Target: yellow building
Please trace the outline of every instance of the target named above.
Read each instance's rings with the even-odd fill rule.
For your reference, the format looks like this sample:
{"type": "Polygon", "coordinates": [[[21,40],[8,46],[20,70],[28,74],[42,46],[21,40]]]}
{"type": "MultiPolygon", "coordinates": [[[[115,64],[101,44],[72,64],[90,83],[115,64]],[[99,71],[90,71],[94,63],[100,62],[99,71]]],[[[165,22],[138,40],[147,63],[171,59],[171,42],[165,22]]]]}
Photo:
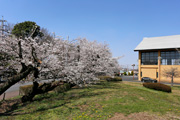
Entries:
{"type": "MultiPolygon", "coordinates": [[[[146,38],[143,38],[142,42],[134,49],[134,51],[138,51],[139,55],[138,61],[139,67],[139,71],[138,78],[140,81],[142,77],[149,77],[157,80],[160,82],[171,82],[171,78],[168,78],[164,76],[164,71],[168,69],[175,68],[177,68],[179,72],[180,70],[180,35],[175,35],[171,36],[155,37],[146,38]]],[[[175,83],[180,83],[180,77],[175,77],[174,80],[175,83]]]]}

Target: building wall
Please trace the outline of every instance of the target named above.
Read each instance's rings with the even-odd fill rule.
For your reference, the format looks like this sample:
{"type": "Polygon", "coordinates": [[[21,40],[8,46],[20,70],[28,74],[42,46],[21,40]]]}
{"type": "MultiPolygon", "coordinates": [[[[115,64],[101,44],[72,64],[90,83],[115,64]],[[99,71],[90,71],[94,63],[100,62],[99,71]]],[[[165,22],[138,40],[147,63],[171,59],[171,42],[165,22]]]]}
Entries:
{"type": "MultiPolygon", "coordinates": [[[[171,69],[173,66],[173,68],[177,68],[179,72],[180,70],[180,65],[161,65],[160,67],[161,71],[160,74],[161,72],[160,81],[167,82],[171,82],[171,78],[168,78],[163,75],[164,74],[164,70],[171,69]]],[[[179,77],[175,77],[174,79],[174,83],[180,83],[180,75],[179,77]]]]}
{"type": "MultiPolygon", "coordinates": [[[[180,65],[161,65],[160,60],[159,58],[158,61],[158,65],[141,65],[141,51],[139,51],[139,61],[138,59],[139,67],[139,71],[138,78],[140,81],[142,77],[150,77],[157,80],[161,82],[171,82],[171,78],[167,78],[163,76],[165,75],[163,75],[165,69],[171,69],[169,68],[174,67],[178,68],[179,72],[180,70],[180,65]]],[[[180,77],[176,78],[174,78],[174,83],[180,83],[180,77]]],[[[162,51],[158,50],[158,57],[162,56],[160,54],[160,52],[162,51]]]]}
{"type": "Polygon", "coordinates": [[[139,51],[138,54],[138,74],[139,72],[138,76],[138,80],[141,80],[141,51],[139,51]]]}
{"type": "Polygon", "coordinates": [[[150,77],[154,79],[157,79],[158,66],[156,65],[143,65],[141,66],[141,70],[142,74],[141,72],[142,75],[140,76],[145,77],[150,77]]]}

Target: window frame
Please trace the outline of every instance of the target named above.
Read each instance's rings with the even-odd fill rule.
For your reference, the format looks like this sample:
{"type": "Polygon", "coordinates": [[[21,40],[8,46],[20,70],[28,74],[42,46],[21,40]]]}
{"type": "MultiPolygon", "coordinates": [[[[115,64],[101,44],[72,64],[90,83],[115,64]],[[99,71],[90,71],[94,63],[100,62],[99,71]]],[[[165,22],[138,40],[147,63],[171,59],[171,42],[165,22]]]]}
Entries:
{"type": "Polygon", "coordinates": [[[161,51],[161,65],[180,65],[179,59],[180,61],[180,55],[178,51],[161,51]]]}
{"type": "Polygon", "coordinates": [[[141,52],[141,65],[158,65],[158,51],[152,51],[150,52],[141,52]]]}

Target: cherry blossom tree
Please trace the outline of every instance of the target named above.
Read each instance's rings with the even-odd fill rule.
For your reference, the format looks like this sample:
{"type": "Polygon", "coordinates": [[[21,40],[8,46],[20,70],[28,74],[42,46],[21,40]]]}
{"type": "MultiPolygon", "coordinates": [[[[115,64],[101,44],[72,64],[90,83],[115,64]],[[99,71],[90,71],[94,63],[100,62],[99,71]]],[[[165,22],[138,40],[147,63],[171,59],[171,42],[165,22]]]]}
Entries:
{"type": "MultiPolygon", "coordinates": [[[[51,44],[45,45],[50,47],[45,51],[48,51],[46,57],[42,58],[41,69],[40,73],[47,72],[51,73],[47,75],[53,75],[54,80],[57,79],[61,79],[61,81],[71,84],[71,86],[76,85],[81,86],[93,83],[99,80],[98,76],[104,74],[102,75],[107,75],[111,76],[114,75],[114,70],[118,68],[117,60],[116,58],[112,58],[112,55],[109,49],[107,44],[102,44],[98,43],[95,41],[91,42],[84,38],[85,39],[78,38],[72,42],[67,40],[58,39],[54,39],[51,44]]],[[[42,91],[41,93],[45,91],[39,90],[38,89],[38,85],[35,86],[37,86],[31,94],[26,96],[26,100],[32,99],[35,95],[40,93],[38,91],[42,91]]]]}
{"type": "Polygon", "coordinates": [[[9,56],[7,60],[6,58],[6,63],[7,61],[8,65],[4,67],[12,67],[14,71],[15,70],[17,74],[7,79],[6,82],[0,85],[0,95],[4,92],[10,87],[24,78],[26,78],[30,73],[34,73],[33,74],[36,79],[38,76],[38,71],[37,67],[38,67],[40,63],[40,59],[42,59],[44,52],[45,54],[44,49],[46,49],[46,45],[45,44],[39,45],[36,41],[38,40],[36,39],[32,39],[32,35],[36,30],[37,26],[34,26],[30,35],[27,37],[23,39],[14,39],[10,37],[7,36],[6,38],[2,39],[1,38],[0,47],[0,53],[4,55],[8,55],[9,56]]]}
{"type": "Polygon", "coordinates": [[[54,38],[47,42],[47,40],[43,42],[38,42],[40,41],[38,37],[33,38],[31,37],[38,26],[34,26],[31,33],[28,37],[21,39],[21,37],[18,39],[7,37],[0,42],[0,52],[11,57],[5,61],[9,64],[5,67],[12,67],[16,71],[16,75],[13,76],[7,79],[6,82],[0,85],[0,95],[17,82],[21,81],[30,75],[34,85],[32,92],[25,96],[23,96],[23,101],[31,100],[37,94],[43,93],[53,89],[60,84],[59,82],[55,84],[54,82],[48,84],[46,83],[40,87],[38,82],[36,81],[38,76],[41,77],[40,75],[45,72],[49,72],[51,76],[52,75],[54,79],[61,79],[61,81],[69,83],[73,85],[77,85],[81,86],[93,83],[97,81],[99,75],[107,75],[111,76],[114,75],[114,70],[118,68],[117,59],[113,58],[107,44],[102,44],[95,41],[89,41],[85,38],[78,38],[73,41],[65,40],[58,38],[54,38]],[[43,86],[45,88],[42,90],[43,86]]]}
{"type": "Polygon", "coordinates": [[[92,83],[97,81],[99,75],[106,75],[113,76],[115,71],[119,66],[116,58],[112,58],[112,55],[109,49],[107,44],[102,44],[95,41],[90,42],[85,38],[81,39],[80,37],[72,42],[65,40],[58,39],[53,46],[51,52],[53,53],[47,59],[43,60],[43,64],[44,68],[48,68],[46,70],[52,73],[52,76],[54,76],[54,78],[61,78],[65,81],[74,84],[82,86],[83,85],[92,83]]]}

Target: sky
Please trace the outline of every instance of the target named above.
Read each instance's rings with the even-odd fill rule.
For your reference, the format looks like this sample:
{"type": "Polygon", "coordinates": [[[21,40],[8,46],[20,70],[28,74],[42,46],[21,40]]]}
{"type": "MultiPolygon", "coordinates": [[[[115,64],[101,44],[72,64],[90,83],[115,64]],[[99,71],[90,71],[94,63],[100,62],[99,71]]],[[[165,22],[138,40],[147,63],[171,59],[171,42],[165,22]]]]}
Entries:
{"type": "Polygon", "coordinates": [[[41,27],[47,28],[51,32],[55,32],[56,35],[61,36],[66,40],[68,35],[70,40],[75,39],[79,37],[86,38],[91,41],[95,40],[99,42],[108,44],[114,57],[120,56],[124,56],[119,60],[119,64],[123,67],[127,67],[132,68],[131,64],[135,64],[137,69],[138,52],[133,52],[137,45],[142,41],[143,37],[154,37],[163,36],[176,35],[180,34],[180,0],[0,0],[0,16],[4,16],[4,19],[11,23],[15,24],[26,21],[34,21],[41,27]]]}

